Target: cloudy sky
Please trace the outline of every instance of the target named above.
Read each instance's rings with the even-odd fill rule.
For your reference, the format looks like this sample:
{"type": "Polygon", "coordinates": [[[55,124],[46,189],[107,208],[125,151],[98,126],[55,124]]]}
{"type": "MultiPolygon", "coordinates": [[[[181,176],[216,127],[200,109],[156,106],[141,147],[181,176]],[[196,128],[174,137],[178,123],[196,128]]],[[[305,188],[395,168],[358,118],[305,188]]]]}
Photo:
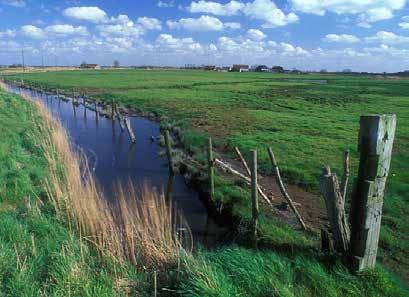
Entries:
{"type": "Polygon", "coordinates": [[[216,0],[212,1],[198,0],[105,0],[99,1],[77,0],[0,0],[0,64],[21,63],[23,48],[26,63],[38,65],[77,65],[83,61],[111,65],[114,59],[118,59],[122,65],[164,65],[207,64],[228,65],[234,63],[277,65],[306,70],[341,70],[348,68],[358,71],[399,71],[409,69],[409,0],[216,0]]]}

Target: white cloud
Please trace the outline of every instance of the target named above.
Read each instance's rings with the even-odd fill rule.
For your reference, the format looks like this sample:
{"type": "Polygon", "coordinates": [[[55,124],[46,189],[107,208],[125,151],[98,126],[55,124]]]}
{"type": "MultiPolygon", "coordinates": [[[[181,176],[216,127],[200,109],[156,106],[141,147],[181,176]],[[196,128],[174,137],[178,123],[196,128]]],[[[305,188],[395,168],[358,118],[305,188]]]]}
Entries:
{"type": "Polygon", "coordinates": [[[15,30],[7,29],[3,31],[0,31],[0,38],[6,37],[7,38],[12,38],[16,36],[16,32],[15,30]]]}
{"type": "Polygon", "coordinates": [[[138,18],[137,23],[135,23],[126,15],[119,15],[116,18],[112,17],[109,21],[109,23],[97,25],[96,28],[99,33],[104,37],[111,37],[115,38],[122,37],[127,37],[137,39],[141,36],[145,34],[147,30],[160,30],[162,27],[160,21],[154,18],[142,17],[138,18]]]}
{"type": "Polygon", "coordinates": [[[260,20],[264,22],[263,27],[266,28],[272,28],[286,25],[290,23],[297,22],[299,19],[297,15],[293,13],[286,14],[280,9],[276,5],[272,0],[255,0],[252,2],[245,3],[237,1],[231,1],[226,4],[221,4],[217,2],[207,1],[200,0],[202,1],[192,2],[188,8],[188,11],[195,13],[205,13],[223,16],[228,16],[237,15],[241,13],[250,18],[260,20]]]}
{"type": "Polygon", "coordinates": [[[84,6],[80,7],[70,7],[66,9],[63,11],[63,15],[67,17],[79,20],[90,21],[90,22],[99,23],[107,21],[108,18],[106,12],[101,9],[97,7],[89,7],[84,6]]]}
{"type": "Polygon", "coordinates": [[[32,25],[25,25],[21,27],[21,30],[22,34],[30,38],[37,39],[41,39],[46,37],[46,35],[44,31],[42,29],[32,25]]]}
{"type": "Polygon", "coordinates": [[[198,18],[183,18],[179,20],[175,21],[170,20],[166,22],[170,29],[183,29],[191,31],[199,31],[203,32],[210,31],[221,31],[225,29],[235,29],[240,28],[240,24],[236,23],[224,23],[215,17],[209,16],[202,16],[198,18]]]}
{"type": "Polygon", "coordinates": [[[130,23],[121,24],[99,25],[96,27],[97,31],[101,34],[101,36],[107,37],[112,36],[126,36],[138,38],[139,36],[144,34],[144,30],[139,26],[134,26],[136,25],[132,22],[128,22],[130,23]]]}
{"type": "Polygon", "coordinates": [[[402,22],[400,23],[399,24],[400,27],[404,29],[409,29],[409,16],[405,16],[401,18],[402,22]]]}
{"type": "Polygon", "coordinates": [[[384,44],[396,44],[409,43],[409,38],[408,36],[404,36],[398,35],[392,32],[384,31],[379,31],[373,36],[364,39],[368,42],[378,42],[384,44]]]}
{"type": "Polygon", "coordinates": [[[280,9],[270,0],[256,0],[253,2],[246,3],[242,10],[245,15],[251,18],[261,20],[265,22],[263,25],[264,28],[272,28],[286,25],[298,21],[299,19],[297,15],[293,13],[286,14],[280,9]]]}
{"type": "Polygon", "coordinates": [[[156,40],[155,45],[156,49],[160,52],[173,52],[171,53],[180,52],[190,52],[191,54],[194,52],[202,52],[203,49],[200,43],[195,42],[192,38],[176,38],[169,34],[160,34],[156,40]]]}
{"type": "Polygon", "coordinates": [[[216,2],[209,1],[205,1],[201,0],[202,1],[192,2],[188,8],[188,12],[189,11],[193,13],[205,13],[217,15],[222,16],[228,16],[237,15],[241,9],[245,6],[243,3],[236,1],[231,1],[224,5],[216,2]]]}
{"type": "Polygon", "coordinates": [[[400,10],[405,6],[406,0],[333,0],[290,0],[294,9],[301,12],[314,14],[323,16],[327,12],[333,12],[339,14],[358,14],[358,21],[359,25],[368,27],[373,22],[392,18],[395,10],[400,10]]]}
{"type": "Polygon", "coordinates": [[[143,17],[139,17],[137,21],[142,27],[148,30],[161,30],[162,28],[161,21],[155,18],[143,17]]]}
{"type": "Polygon", "coordinates": [[[23,8],[26,7],[26,2],[22,0],[0,0],[0,4],[1,4],[7,5],[19,8],[23,8]]]}
{"type": "Polygon", "coordinates": [[[251,39],[256,41],[260,41],[266,38],[267,36],[261,30],[255,29],[252,29],[248,30],[246,35],[251,39]]]}
{"type": "Polygon", "coordinates": [[[229,29],[236,30],[241,28],[241,24],[236,22],[228,22],[224,23],[224,25],[225,29],[229,29]]]}
{"type": "Polygon", "coordinates": [[[171,1],[158,1],[157,3],[157,7],[162,8],[168,8],[173,7],[175,6],[175,2],[173,0],[171,1]]]}
{"type": "Polygon", "coordinates": [[[85,36],[89,35],[88,30],[83,26],[74,27],[74,26],[67,24],[57,24],[59,25],[55,25],[47,26],[44,30],[45,32],[50,34],[53,35],[62,37],[75,35],[76,36],[85,36]]]}
{"type": "Polygon", "coordinates": [[[337,35],[339,34],[329,34],[325,36],[324,41],[328,42],[337,43],[356,43],[360,41],[361,40],[357,37],[353,35],[343,34],[337,35]]]}

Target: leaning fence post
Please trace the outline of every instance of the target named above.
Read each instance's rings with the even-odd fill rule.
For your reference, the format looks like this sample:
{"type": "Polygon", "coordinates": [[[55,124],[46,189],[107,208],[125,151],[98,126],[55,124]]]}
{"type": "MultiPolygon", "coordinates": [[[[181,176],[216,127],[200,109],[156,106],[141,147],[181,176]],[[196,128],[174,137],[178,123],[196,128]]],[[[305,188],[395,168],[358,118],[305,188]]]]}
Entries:
{"type": "Polygon", "coordinates": [[[132,128],[130,120],[127,116],[124,120],[129,136],[132,143],[135,143],[136,141],[136,139],[133,131],[132,128]]]}
{"type": "Polygon", "coordinates": [[[214,188],[214,166],[213,149],[212,140],[210,137],[208,140],[208,148],[207,152],[208,164],[208,174],[210,190],[210,194],[212,199],[213,199],[215,189],[214,188]]]}
{"type": "Polygon", "coordinates": [[[251,154],[252,152],[251,174],[251,185],[252,207],[252,228],[253,243],[255,248],[257,248],[257,234],[258,220],[259,214],[258,193],[257,168],[257,151],[252,149],[251,154]]]}
{"type": "Polygon", "coordinates": [[[112,98],[111,111],[111,118],[114,122],[115,120],[115,104],[113,99],[112,98]]]}
{"type": "Polygon", "coordinates": [[[165,133],[165,142],[167,154],[169,170],[171,174],[174,174],[173,164],[172,155],[171,147],[170,138],[169,130],[166,130],[165,133]]]}
{"type": "Polygon", "coordinates": [[[375,266],[381,222],[382,210],[385,186],[389,171],[392,151],[396,127],[396,115],[368,115],[361,116],[358,149],[360,153],[359,171],[351,204],[351,225],[352,229],[351,236],[350,252],[351,268],[358,271],[375,266]]]}

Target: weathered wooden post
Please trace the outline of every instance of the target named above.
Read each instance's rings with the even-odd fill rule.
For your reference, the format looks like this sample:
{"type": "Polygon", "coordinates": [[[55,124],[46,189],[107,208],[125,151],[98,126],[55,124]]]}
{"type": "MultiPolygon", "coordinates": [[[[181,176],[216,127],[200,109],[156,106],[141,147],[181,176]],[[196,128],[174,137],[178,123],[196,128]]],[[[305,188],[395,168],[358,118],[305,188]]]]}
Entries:
{"type": "Polygon", "coordinates": [[[361,116],[358,148],[360,155],[359,171],[351,204],[351,223],[352,231],[351,235],[350,252],[351,268],[358,271],[375,266],[378,246],[385,186],[389,171],[392,151],[396,127],[396,115],[368,115],[361,116]]]}
{"type": "Polygon", "coordinates": [[[94,101],[94,107],[95,111],[96,123],[98,123],[99,117],[98,108],[97,101],[94,101]]]}
{"type": "Polygon", "coordinates": [[[83,100],[84,112],[84,118],[88,117],[87,116],[87,109],[86,100],[83,96],[83,100]]]}
{"type": "Polygon", "coordinates": [[[75,100],[74,97],[73,97],[71,101],[72,103],[73,110],[74,114],[75,119],[76,117],[76,108],[74,100],[75,100]]]}
{"type": "Polygon", "coordinates": [[[326,209],[331,228],[332,236],[334,241],[334,245],[335,249],[339,252],[344,253],[348,250],[349,246],[350,238],[350,231],[348,223],[345,212],[345,200],[341,192],[341,191],[336,174],[332,173],[330,168],[331,167],[327,166],[323,168],[323,172],[320,178],[320,188],[325,200],[326,209]]]}
{"type": "Polygon", "coordinates": [[[303,230],[307,230],[307,227],[296,207],[285,187],[283,180],[282,180],[280,171],[274,154],[271,148],[270,147],[266,150],[268,150],[269,157],[272,165],[277,184],[278,184],[281,192],[284,197],[287,201],[295,215],[300,224],[303,229],[303,230]]]}
{"type": "Polygon", "coordinates": [[[343,176],[341,186],[341,193],[343,197],[344,201],[346,200],[348,184],[350,171],[349,170],[349,154],[350,156],[349,150],[346,150],[344,153],[343,172],[343,176]]]}
{"type": "Polygon", "coordinates": [[[209,137],[208,142],[207,159],[209,184],[210,190],[210,194],[212,200],[213,198],[215,189],[214,188],[214,165],[213,150],[212,139],[210,138],[209,137]]]}
{"type": "Polygon", "coordinates": [[[115,108],[116,114],[118,118],[119,123],[121,128],[121,132],[124,132],[125,130],[125,124],[122,116],[117,106],[115,104],[115,108]]]}
{"type": "Polygon", "coordinates": [[[167,154],[169,170],[170,174],[174,174],[173,161],[172,156],[172,152],[170,138],[169,130],[166,130],[165,133],[165,142],[167,154]]]}
{"type": "Polygon", "coordinates": [[[112,98],[111,111],[111,118],[114,122],[115,120],[115,103],[113,99],[112,98]]]}
{"type": "Polygon", "coordinates": [[[130,119],[127,117],[126,116],[124,120],[130,139],[132,143],[135,143],[136,142],[136,138],[133,131],[131,126],[130,119]]]}
{"type": "Polygon", "coordinates": [[[259,214],[258,193],[257,168],[257,151],[252,149],[251,154],[252,152],[251,174],[251,185],[252,207],[252,228],[253,243],[255,248],[257,248],[257,234],[258,220],[259,214]]]}

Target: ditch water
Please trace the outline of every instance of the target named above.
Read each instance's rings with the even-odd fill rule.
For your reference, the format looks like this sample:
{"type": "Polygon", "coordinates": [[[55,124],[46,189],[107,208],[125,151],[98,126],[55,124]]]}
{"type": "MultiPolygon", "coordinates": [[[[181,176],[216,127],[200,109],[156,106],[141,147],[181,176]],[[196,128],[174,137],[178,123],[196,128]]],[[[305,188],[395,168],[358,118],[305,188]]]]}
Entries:
{"type": "Polygon", "coordinates": [[[66,129],[73,144],[84,151],[88,158],[90,166],[94,171],[98,182],[108,199],[114,200],[113,188],[116,182],[126,182],[130,179],[137,187],[141,187],[146,183],[160,193],[165,193],[170,186],[172,190],[172,199],[178,210],[182,211],[191,229],[193,236],[193,241],[207,247],[211,247],[219,244],[225,236],[227,229],[218,226],[208,214],[206,209],[202,203],[197,192],[186,185],[183,176],[175,175],[173,179],[169,179],[169,171],[166,158],[160,155],[161,147],[151,138],[160,136],[159,125],[145,118],[134,116],[129,118],[136,137],[136,144],[131,144],[127,132],[122,132],[118,122],[101,116],[97,117],[95,112],[86,108],[81,104],[75,107],[70,100],[66,101],[60,100],[57,95],[51,95],[7,84],[7,90],[13,93],[26,95],[45,104],[54,117],[59,120],[66,129]]]}

